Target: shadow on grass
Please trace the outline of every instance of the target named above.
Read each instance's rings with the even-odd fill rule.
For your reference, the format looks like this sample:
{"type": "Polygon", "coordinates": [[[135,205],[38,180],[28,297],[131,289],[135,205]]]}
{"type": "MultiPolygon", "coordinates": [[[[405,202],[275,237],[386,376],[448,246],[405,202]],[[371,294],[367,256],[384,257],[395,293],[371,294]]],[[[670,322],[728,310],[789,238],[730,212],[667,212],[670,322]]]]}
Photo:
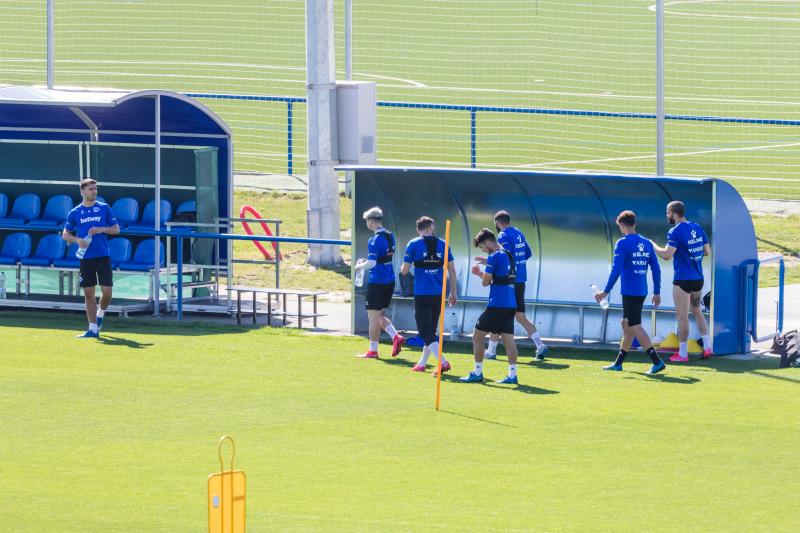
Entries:
{"type": "Polygon", "coordinates": [[[759,376],[774,379],[800,384],[800,379],[792,377],[765,373],[759,370],[756,370],[752,373],[759,376]]]}
{"type": "Polygon", "coordinates": [[[442,379],[443,382],[456,383],[466,387],[471,386],[482,386],[498,390],[504,390],[517,392],[525,394],[536,395],[546,395],[559,394],[559,391],[545,389],[523,384],[513,385],[507,385],[497,384],[486,378],[484,382],[478,383],[465,383],[461,382],[459,376],[451,374],[443,374],[442,379]]]}
{"type": "Polygon", "coordinates": [[[642,377],[636,378],[630,375],[624,377],[624,379],[636,379],[642,381],[647,381],[667,383],[678,384],[694,384],[702,381],[698,378],[686,376],[672,376],[660,373],[653,375],[642,372],[629,372],[629,374],[633,374],[642,377]]]}
{"type": "MultiPolygon", "coordinates": [[[[284,335],[300,335],[298,328],[272,328],[262,323],[255,325],[250,324],[236,325],[235,318],[217,322],[205,321],[191,321],[177,322],[174,317],[165,315],[158,317],[134,317],[122,318],[115,315],[107,315],[103,330],[122,333],[194,337],[199,336],[224,335],[248,332],[255,329],[273,330],[284,335]]],[[[12,327],[30,328],[80,332],[86,330],[86,319],[83,313],[66,313],[62,311],[43,310],[35,312],[8,311],[0,313],[0,322],[3,326],[12,327]]]]}
{"type": "Polygon", "coordinates": [[[142,349],[155,345],[152,343],[141,343],[137,341],[120,337],[108,335],[102,335],[96,340],[100,343],[111,346],[120,346],[135,349],[142,349]]]}
{"type": "Polygon", "coordinates": [[[517,429],[517,426],[489,420],[469,415],[444,410],[440,410],[439,412],[451,415],[473,420],[494,425],[517,429]]]}

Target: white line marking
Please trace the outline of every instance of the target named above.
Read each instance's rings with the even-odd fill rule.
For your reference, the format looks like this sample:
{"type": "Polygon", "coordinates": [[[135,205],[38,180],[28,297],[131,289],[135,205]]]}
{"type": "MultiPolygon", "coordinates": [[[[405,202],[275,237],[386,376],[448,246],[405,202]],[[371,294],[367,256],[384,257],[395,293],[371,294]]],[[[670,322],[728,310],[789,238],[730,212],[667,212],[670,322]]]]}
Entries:
{"type": "MultiPolygon", "coordinates": [[[[728,148],[720,148],[687,152],[669,153],[665,153],[665,157],[676,157],[728,152],[751,151],[766,150],[780,148],[787,148],[800,146],[800,141],[795,143],[777,144],[754,146],[750,147],[728,148]]],[[[516,165],[521,168],[533,168],[556,165],[590,164],[597,163],[617,161],[630,161],[656,159],[656,153],[644,155],[624,157],[606,158],[587,160],[560,161],[554,162],[516,165]]]]}
{"type": "MultiPolygon", "coordinates": [[[[670,10],[666,9],[670,6],[681,5],[704,4],[721,3],[723,0],[679,0],[664,3],[664,11],[665,15],[669,14],[694,18],[709,18],[731,20],[752,20],[782,22],[800,22],[800,18],[784,17],[776,17],[745,15],[730,15],[710,13],[698,13],[670,10]]],[[[766,0],[769,4],[773,4],[783,2],[790,4],[796,4],[798,0],[766,0]]],[[[651,5],[648,9],[655,12],[657,6],[651,5]]]]}

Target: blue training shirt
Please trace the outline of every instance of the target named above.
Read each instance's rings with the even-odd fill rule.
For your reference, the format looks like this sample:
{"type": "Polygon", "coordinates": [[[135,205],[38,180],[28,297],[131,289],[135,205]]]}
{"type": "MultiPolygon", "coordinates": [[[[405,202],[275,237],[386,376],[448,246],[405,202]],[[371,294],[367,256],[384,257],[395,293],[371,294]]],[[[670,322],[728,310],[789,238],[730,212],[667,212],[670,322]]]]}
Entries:
{"type": "Polygon", "coordinates": [[[709,243],[707,237],[701,226],[693,222],[685,221],[674,226],[667,234],[667,245],[677,249],[673,257],[674,280],[704,280],[702,262],[704,255],[704,246],[709,243]]]}
{"type": "MultiPolygon", "coordinates": [[[[101,202],[95,202],[93,206],[87,207],[81,203],[70,211],[65,222],[64,229],[74,234],[81,239],[85,239],[91,227],[110,227],[118,224],[117,220],[108,204],[101,202]]],[[[108,239],[104,232],[93,236],[84,257],[86,259],[109,256],[108,239]]]]}
{"type": "MultiPolygon", "coordinates": [[[[389,251],[389,241],[394,242],[394,237],[384,228],[379,228],[370,239],[368,243],[368,255],[367,259],[376,261],[381,257],[385,256],[389,251]]],[[[378,263],[369,271],[369,284],[392,284],[395,280],[395,276],[392,262],[386,263],[378,263]]]]}
{"type": "MultiPolygon", "coordinates": [[[[443,267],[436,269],[419,269],[415,267],[414,274],[414,295],[424,296],[425,295],[437,295],[441,296],[442,288],[443,267]]],[[[411,264],[417,261],[424,259],[427,252],[427,248],[423,237],[418,237],[408,242],[404,258],[404,262],[411,264]]],[[[444,240],[437,237],[436,253],[439,257],[443,257],[445,244],[444,240]]],[[[448,252],[448,261],[452,263],[454,259],[451,248],[448,252]]]]}
{"type": "Polygon", "coordinates": [[[532,256],[532,252],[523,233],[513,226],[510,226],[502,231],[498,236],[498,243],[505,249],[509,251],[514,255],[516,264],[516,277],[517,283],[525,283],[527,280],[527,271],[526,264],[528,259],[532,256]]]}
{"type": "Polygon", "coordinates": [[[652,271],[654,289],[653,293],[659,296],[661,287],[661,270],[652,243],[638,234],[630,234],[618,240],[615,247],[612,270],[605,288],[605,293],[610,293],[617,280],[621,275],[621,294],[625,296],[647,296],[648,292],[647,277],[648,265],[652,271]]]}
{"type": "MultiPolygon", "coordinates": [[[[514,285],[497,285],[493,283],[490,287],[489,301],[486,308],[511,308],[516,309],[517,306],[514,285]]],[[[488,256],[485,271],[486,273],[502,277],[509,275],[510,266],[509,257],[503,249],[500,249],[488,256]]]]}

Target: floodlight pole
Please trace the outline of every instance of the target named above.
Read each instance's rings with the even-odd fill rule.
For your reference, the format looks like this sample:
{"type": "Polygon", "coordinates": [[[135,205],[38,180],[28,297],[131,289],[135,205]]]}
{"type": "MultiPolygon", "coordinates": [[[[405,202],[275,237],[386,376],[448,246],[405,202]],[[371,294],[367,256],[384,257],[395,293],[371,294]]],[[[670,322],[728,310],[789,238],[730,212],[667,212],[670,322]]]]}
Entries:
{"type": "Polygon", "coordinates": [[[54,89],[54,6],[54,0],[47,0],[46,8],[47,26],[47,48],[46,53],[47,85],[48,89],[54,89]]]}
{"type": "MultiPolygon", "coordinates": [[[[345,11],[344,16],[345,34],[345,80],[350,81],[352,78],[352,0],[345,0],[345,11]]],[[[354,172],[350,171],[345,171],[345,193],[347,197],[352,197],[352,183],[354,176],[354,172]]]]}
{"type": "MultiPolygon", "coordinates": [[[[334,34],[334,0],[306,0],[306,47],[307,95],[308,175],[308,203],[307,218],[308,234],[310,238],[338,239],[340,235],[339,187],[335,167],[338,163],[336,84],[334,34]]],[[[343,262],[339,246],[312,244],[309,248],[308,262],[315,266],[332,266],[343,262]]]]}
{"type": "MultiPolygon", "coordinates": [[[[155,153],[155,212],[154,231],[160,231],[160,196],[161,174],[161,105],[160,94],[155,95],[155,141],[154,145],[155,153]]],[[[159,294],[160,288],[160,237],[155,235],[154,258],[154,275],[153,279],[154,287],[154,316],[160,314],[159,294]]]]}
{"type": "Polygon", "coordinates": [[[656,173],[659,176],[665,176],[665,99],[664,82],[665,78],[664,73],[664,0],[657,0],[656,5],[656,85],[656,150],[657,148],[656,173]]]}

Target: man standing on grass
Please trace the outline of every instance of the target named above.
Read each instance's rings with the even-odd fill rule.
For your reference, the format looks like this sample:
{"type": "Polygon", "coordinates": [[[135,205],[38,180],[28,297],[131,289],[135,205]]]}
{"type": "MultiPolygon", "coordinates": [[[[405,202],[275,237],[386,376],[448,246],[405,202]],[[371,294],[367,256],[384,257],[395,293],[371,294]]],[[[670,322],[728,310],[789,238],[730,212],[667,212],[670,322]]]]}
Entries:
{"type": "MultiPolygon", "coordinates": [[[[525,313],[525,289],[527,277],[526,262],[532,256],[532,252],[523,233],[511,224],[510,214],[504,210],[495,213],[494,220],[498,233],[497,242],[506,250],[512,253],[515,259],[516,273],[516,280],[514,287],[516,302],[516,310],[515,319],[525,330],[527,334],[536,345],[535,361],[544,361],[544,357],[549,349],[543,342],[535,326],[527,317],[525,313]]],[[[499,335],[491,334],[485,355],[485,359],[496,359],[496,349],[499,339],[499,335]]],[[[485,258],[480,257],[475,259],[481,264],[485,264],[485,258]]]]}
{"type": "Polygon", "coordinates": [[[98,338],[102,328],[104,316],[112,298],[113,277],[108,245],[107,235],[119,235],[120,228],[114,215],[108,204],[96,201],[97,193],[97,182],[89,177],[80,181],[82,203],[69,212],[61,237],[68,243],[77,243],[79,247],[80,267],[79,282],[84,291],[86,312],[90,328],[77,338],[98,338]],[[101,286],[101,296],[99,310],[95,298],[95,285],[101,286]]]}
{"type": "MultiPolygon", "coordinates": [[[[439,350],[438,331],[442,301],[442,292],[445,240],[434,235],[434,219],[423,215],[416,222],[418,237],[411,240],[407,245],[401,271],[402,275],[407,275],[413,263],[415,268],[414,275],[414,296],[415,316],[419,336],[424,342],[422,357],[411,370],[417,372],[425,372],[427,361],[431,355],[437,355],[439,350]]],[[[448,250],[449,305],[454,306],[457,302],[457,280],[452,250],[448,250]]],[[[442,355],[442,372],[450,371],[451,365],[442,355]]]]}
{"type": "Polygon", "coordinates": [[[405,339],[397,331],[385,313],[391,302],[395,286],[395,276],[392,263],[395,250],[395,238],[388,230],[383,227],[383,211],[378,207],[373,207],[362,214],[368,228],[373,234],[368,243],[368,259],[359,259],[355,267],[356,270],[369,270],[369,280],[367,287],[366,307],[369,321],[369,334],[370,342],[369,349],[366,353],[356,356],[363,358],[378,358],[378,348],[381,329],[385,330],[393,340],[392,357],[397,356],[405,339]]]}
{"type": "Polygon", "coordinates": [[[514,291],[514,284],[516,280],[516,267],[514,257],[511,252],[500,247],[493,233],[484,227],[473,240],[474,246],[481,249],[488,256],[485,260],[485,272],[477,264],[473,266],[472,273],[480,278],[483,286],[490,286],[489,300],[486,308],[477,320],[473,336],[474,370],[464,377],[460,378],[460,382],[471,383],[484,382],[483,371],[484,345],[487,334],[492,333],[500,336],[508,356],[509,372],[505,378],[497,382],[503,384],[518,384],[517,371],[517,349],[514,338],[514,318],[518,307],[514,291]]]}
{"type": "Polygon", "coordinates": [[[711,254],[707,236],[701,226],[685,219],[685,206],[680,200],[668,203],[666,214],[668,221],[673,227],[667,234],[667,245],[662,248],[653,242],[656,253],[665,260],[673,260],[674,271],[673,294],[678,324],[679,351],[669,358],[671,362],[688,362],[689,309],[694,317],[701,334],[704,348],[702,358],[707,359],[713,356],[712,348],[706,321],[701,308],[701,301],[704,278],[702,263],[703,257],[711,254]]]}
{"type": "Polygon", "coordinates": [[[647,374],[656,374],[664,370],[666,366],[657,353],[648,334],[641,325],[642,308],[648,293],[647,277],[648,267],[651,268],[653,281],[653,305],[657,307],[660,303],[661,272],[652,243],[636,233],[636,225],[635,214],[631,211],[622,211],[616,221],[623,238],[618,240],[615,247],[612,268],[604,291],[594,296],[599,304],[608,295],[621,275],[621,289],[623,308],[622,326],[624,334],[618,355],[614,363],[603,368],[610,371],[622,371],[622,365],[635,337],[651,359],[653,365],[647,374]]]}

